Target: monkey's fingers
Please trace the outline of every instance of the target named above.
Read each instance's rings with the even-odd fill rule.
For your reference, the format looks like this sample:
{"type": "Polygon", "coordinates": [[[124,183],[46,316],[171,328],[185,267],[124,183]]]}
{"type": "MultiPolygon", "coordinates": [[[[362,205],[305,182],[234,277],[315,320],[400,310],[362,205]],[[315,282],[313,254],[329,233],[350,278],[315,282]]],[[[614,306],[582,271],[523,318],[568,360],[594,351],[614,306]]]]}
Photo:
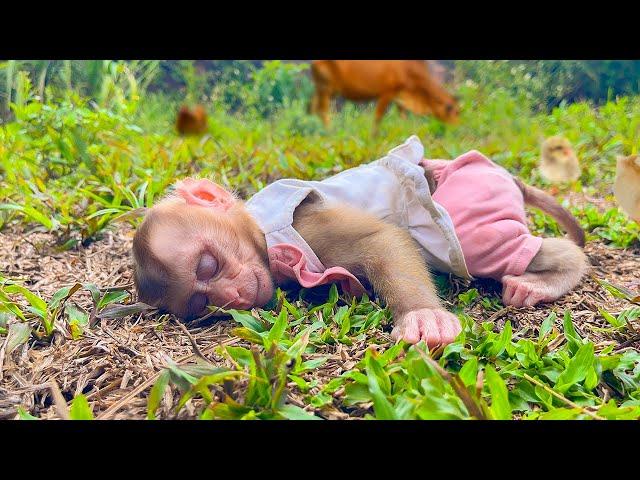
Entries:
{"type": "Polygon", "coordinates": [[[403,340],[408,343],[413,344],[418,343],[421,337],[420,328],[418,322],[407,320],[405,315],[405,317],[397,322],[391,333],[392,339],[396,341],[403,340]]]}
{"type": "Polygon", "coordinates": [[[391,336],[396,340],[402,339],[408,343],[414,344],[420,341],[424,341],[430,349],[441,345],[445,345],[453,342],[456,336],[460,333],[461,329],[460,323],[457,317],[444,309],[420,309],[406,314],[398,323],[392,332],[391,336]]]}
{"type": "Polygon", "coordinates": [[[435,310],[439,326],[442,344],[448,344],[453,342],[462,329],[460,322],[457,316],[445,310],[435,310]]]}
{"type": "Polygon", "coordinates": [[[534,274],[526,274],[521,276],[516,276],[508,275],[503,278],[503,303],[506,305],[511,305],[518,308],[528,306],[534,306],[540,303],[553,301],[559,297],[552,295],[547,285],[541,280],[537,279],[534,274]]]}

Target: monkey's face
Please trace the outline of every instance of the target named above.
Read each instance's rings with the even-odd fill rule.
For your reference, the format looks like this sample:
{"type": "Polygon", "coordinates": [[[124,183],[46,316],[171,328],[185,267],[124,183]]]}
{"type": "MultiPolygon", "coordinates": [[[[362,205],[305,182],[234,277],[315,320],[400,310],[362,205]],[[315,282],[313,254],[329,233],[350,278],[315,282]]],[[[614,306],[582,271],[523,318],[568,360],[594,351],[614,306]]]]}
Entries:
{"type": "Polygon", "coordinates": [[[206,313],[209,305],[228,308],[245,309],[264,306],[273,297],[274,285],[269,268],[264,237],[248,225],[247,214],[239,204],[224,212],[205,207],[180,203],[168,203],[154,207],[157,211],[149,233],[148,245],[152,255],[159,261],[167,275],[167,293],[162,301],[163,307],[180,317],[188,319],[206,313]]]}

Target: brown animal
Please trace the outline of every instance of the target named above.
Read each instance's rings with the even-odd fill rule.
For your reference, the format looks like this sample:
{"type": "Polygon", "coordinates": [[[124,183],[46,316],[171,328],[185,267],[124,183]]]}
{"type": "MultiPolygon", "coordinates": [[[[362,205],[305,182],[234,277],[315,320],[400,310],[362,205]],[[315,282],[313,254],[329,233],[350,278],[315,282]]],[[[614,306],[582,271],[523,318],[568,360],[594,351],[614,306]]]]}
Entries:
{"type": "MultiPolygon", "coordinates": [[[[275,281],[271,274],[265,235],[241,201],[219,186],[215,185],[197,194],[199,199],[193,205],[183,198],[171,197],[165,199],[149,211],[134,237],[135,283],[141,301],[157,306],[184,318],[192,318],[206,312],[207,305],[240,309],[264,306],[273,296],[275,281]],[[200,206],[203,198],[210,206],[200,206]]],[[[437,294],[427,266],[418,246],[406,230],[359,209],[342,204],[326,205],[310,195],[293,211],[293,227],[312,249],[326,268],[341,266],[358,277],[366,279],[391,309],[394,319],[393,338],[415,343],[424,340],[429,347],[452,342],[461,329],[458,318],[444,308],[437,294]]],[[[520,306],[555,300],[575,286],[586,271],[586,259],[581,250],[568,239],[547,238],[523,275],[504,279],[504,303],[520,306]]],[[[584,242],[584,235],[571,215],[544,192],[519,183],[527,202],[557,216],[578,244],[584,242]]]]}
{"type": "Polygon", "coordinates": [[[539,169],[541,174],[550,182],[557,183],[571,182],[577,180],[580,175],[580,168],[578,159],[570,143],[566,138],[559,136],[554,136],[545,140],[542,145],[541,160],[539,169]]]}
{"type": "Polygon", "coordinates": [[[621,156],[617,158],[617,166],[616,177],[613,189],[615,197],[622,208],[633,220],[640,224],[640,155],[633,155],[626,157],[621,156]]]}
{"type": "Polygon", "coordinates": [[[179,110],[176,121],[176,129],[180,135],[200,135],[205,133],[208,128],[207,115],[203,105],[196,105],[192,111],[189,107],[184,104],[179,110]]]}
{"type": "Polygon", "coordinates": [[[459,110],[457,100],[445,90],[433,77],[425,61],[415,60],[314,60],[311,66],[311,71],[316,90],[310,105],[312,113],[318,113],[327,127],[329,123],[329,110],[331,98],[338,95],[352,101],[365,101],[377,99],[374,126],[374,133],[376,132],[380,121],[392,101],[396,102],[402,111],[408,110],[416,114],[424,115],[431,114],[442,121],[453,124],[458,122],[459,110]]]}

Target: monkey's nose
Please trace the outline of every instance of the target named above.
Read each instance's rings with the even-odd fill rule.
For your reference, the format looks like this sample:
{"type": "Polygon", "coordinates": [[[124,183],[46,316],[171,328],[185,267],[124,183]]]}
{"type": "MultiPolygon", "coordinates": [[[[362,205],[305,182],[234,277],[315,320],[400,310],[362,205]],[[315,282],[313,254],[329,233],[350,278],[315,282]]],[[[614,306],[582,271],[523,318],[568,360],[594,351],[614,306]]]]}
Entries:
{"type": "Polygon", "coordinates": [[[219,298],[223,304],[236,302],[240,297],[240,295],[237,286],[229,286],[222,289],[217,288],[212,290],[211,294],[212,293],[214,297],[219,298]]]}

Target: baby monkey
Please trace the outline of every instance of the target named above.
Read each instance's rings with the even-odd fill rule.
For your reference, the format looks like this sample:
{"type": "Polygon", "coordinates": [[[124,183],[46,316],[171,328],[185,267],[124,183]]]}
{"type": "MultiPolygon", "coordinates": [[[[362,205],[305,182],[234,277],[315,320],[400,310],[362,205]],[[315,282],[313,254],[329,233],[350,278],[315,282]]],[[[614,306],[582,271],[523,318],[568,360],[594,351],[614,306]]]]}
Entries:
{"type": "Polygon", "coordinates": [[[422,340],[430,347],[451,343],[461,330],[459,319],[446,310],[438,297],[428,266],[467,278],[480,277],[495,278],[503,283],[503,301],[510,306],[530,306],[555,300],[576,286],[587,269],[586,259],[578,245],[584,244],[584,235],[574,218],[546,193],[523,184],[475,150],[452,161],[422,159],[423,149],[415,135],[381,159],[343,172],[321,182],[286,179],[275,182],[253,196],[246,204],[228,191],[207,180],[184,180],[176,185],[175,193],[150,209],[134,237],[135,281],[140,300],[188,319],[205,313],[208,305],[240,309],[264,306],[272,298],[275,286],[295,282],[306,288],[339,281],[343,290],[356,295],[365,292],[365,284],[377,292],[391,310],[394,320],[393,339],[416,343],[422,340]],[[574,240],[533,237],[526,228],[525,201],[554,215],[574,240]],[[435,187],[432,196],[428,183],[435,187]]]}
{"type": "Polygon", "coordinates": [[[572,182],[578,179],[580,175],[580,170],[579,163],[570,143],[566,138],[559,136],[555,136],[547,139],[542,143],[541,162],[539,168],[542,175],[549,181],[555,183],[572,182]]]}
{"type": "Polygon", "coordinates": [[[183,104],[179,111],[176,120],[176,129],[180,135],[200,135],[205,133],[208,127],[206,111],[202,105],[196,105],[192,111],[189,107],[183,104]]]}
{"type": "Polygon", "coordinates": [[[635,222],[640,223],[640,156],[636,155],[625,157],[621,156],[617,158],[617,166],[616,177],[613,189],[615,197],[622,208],[635,222]]]}

